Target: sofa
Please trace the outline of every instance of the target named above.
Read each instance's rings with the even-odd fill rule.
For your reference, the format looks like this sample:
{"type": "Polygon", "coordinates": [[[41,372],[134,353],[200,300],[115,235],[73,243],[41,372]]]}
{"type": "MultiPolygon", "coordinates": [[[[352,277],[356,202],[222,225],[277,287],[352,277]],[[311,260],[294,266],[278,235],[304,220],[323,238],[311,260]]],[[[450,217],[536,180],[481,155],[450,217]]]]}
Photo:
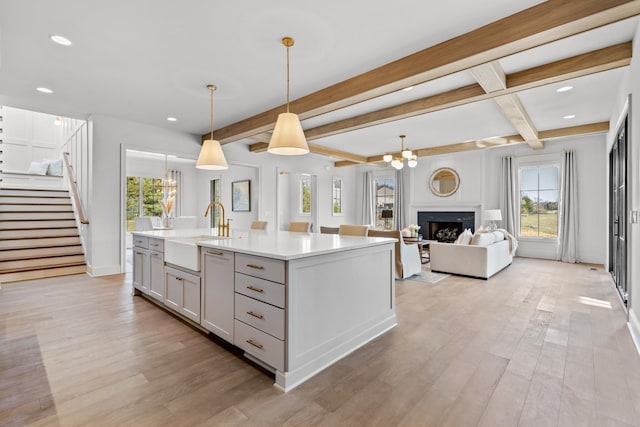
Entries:
{"type": "Polygon", "coordinates": [[[487,279],[511,264],[517,243],[512,236],[501,233],[481,233],[485,236],[476,235],[469,243],[433,243],[429,244],[430,252],[431,272],[441,272],[487,279]]]}

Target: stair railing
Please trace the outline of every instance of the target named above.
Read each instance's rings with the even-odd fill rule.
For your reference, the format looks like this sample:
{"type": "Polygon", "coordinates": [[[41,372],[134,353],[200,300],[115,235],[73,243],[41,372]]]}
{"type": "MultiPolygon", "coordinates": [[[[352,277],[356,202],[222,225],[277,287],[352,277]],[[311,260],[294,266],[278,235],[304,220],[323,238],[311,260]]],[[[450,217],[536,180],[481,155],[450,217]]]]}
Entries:
{"type": "Polygon", "coordinates": [[[77,210],[80,222],[83,224],[89,224],[89,221],[86,216],[81,201],[79,194],[77,183],[73,169],[69,159],[70,153],[65,151],[63,154],[63,158],[69,182],[70,189],[74,204],[77,210]]]}

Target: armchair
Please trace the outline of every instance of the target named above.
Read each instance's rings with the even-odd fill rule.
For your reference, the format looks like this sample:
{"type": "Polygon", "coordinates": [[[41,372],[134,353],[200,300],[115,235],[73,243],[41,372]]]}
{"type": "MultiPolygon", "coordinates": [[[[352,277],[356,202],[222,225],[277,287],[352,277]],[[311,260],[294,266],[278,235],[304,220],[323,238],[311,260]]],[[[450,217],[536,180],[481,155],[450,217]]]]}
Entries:
{"type": "Polygon", "coordinates": [[[395,248],[395,260],[396,278],[406,278],[421,272],[421,262],[418,245],[416,244],[405,244],[400,231],[396,230],[385,231],[372,229],[368,231],[368,237],[383,237],[396,239],[395,248]]]}

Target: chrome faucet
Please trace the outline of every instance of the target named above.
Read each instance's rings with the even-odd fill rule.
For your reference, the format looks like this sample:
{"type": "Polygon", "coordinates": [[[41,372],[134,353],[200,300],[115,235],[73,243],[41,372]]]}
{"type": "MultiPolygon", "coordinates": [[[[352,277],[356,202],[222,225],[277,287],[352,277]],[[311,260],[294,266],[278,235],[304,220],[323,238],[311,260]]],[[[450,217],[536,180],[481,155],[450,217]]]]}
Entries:
{"type": "Polygon", "coordinates": [[[219,221],[217,225],[218,233],[219,236],[229,237],[230,232],[230,228],[229,219],[225,222],[225,212],[223,204],[221,202],[214,200],[209,203],[206,209],[204,216],[207,217],[209,213],[212,206],[216,205],[221,207],[222,213],[222,217],[219,221]]]}

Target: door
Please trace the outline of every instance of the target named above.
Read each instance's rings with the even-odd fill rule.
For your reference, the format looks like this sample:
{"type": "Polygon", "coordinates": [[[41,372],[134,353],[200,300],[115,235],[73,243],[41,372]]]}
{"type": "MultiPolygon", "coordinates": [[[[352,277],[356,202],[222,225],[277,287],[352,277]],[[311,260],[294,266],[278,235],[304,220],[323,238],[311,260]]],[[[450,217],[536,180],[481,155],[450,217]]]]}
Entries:
{"type": "Polygon", "coordinates": [[[627,196],[626,191],[627,169],[627,155],[628,115],[622,122],[617,134],[616,140],[610,153],[610,185],[609,198],[610,202],[609,249],[609,270],[624,303],[626,306],[628,298],[627,273],[627,196]]]}
{"type": "Polygon", "coordinates": [[[149,295],[160,301],[164,301],[165,288],[164,259],[163,253],[159,252],[150,252],[149,281],[149,295]]]}

